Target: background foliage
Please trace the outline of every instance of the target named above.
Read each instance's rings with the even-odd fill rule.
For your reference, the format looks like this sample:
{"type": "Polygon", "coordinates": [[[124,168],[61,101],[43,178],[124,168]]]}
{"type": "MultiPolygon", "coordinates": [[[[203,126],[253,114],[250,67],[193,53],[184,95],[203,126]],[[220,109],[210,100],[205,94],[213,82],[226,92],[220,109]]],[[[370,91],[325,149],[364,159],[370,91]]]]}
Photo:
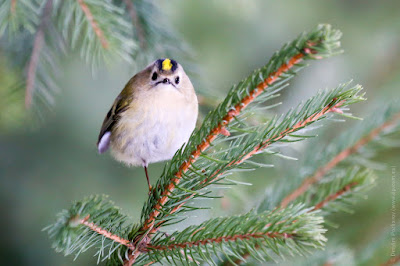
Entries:
{"type": "MultiPolygon", "coordinates": [[[[42,265],[45,260],[50,265],[70,265],[72,259],[53,252],[46,234],[40,231],[59,210],[70,205],[71,200],[78,199],[91,194],[107,194],[132,217],[138,218],[146,195],[142,169],[129,169],[115,162],[108,156],[99,156],[96,151],[95,142],[101,122],[113,99],[136,69],[124,61],[113,62],[110,67],[99,66],[93,79],[91,68],[85,65],[79,54],[70,54],[60,65],[58,80],[60,92],[54,96],[54,112],[39,129],[33,129],[24,121],[23,101],[24,93],[16,89],[12,94],[18,104],[8,102],[9,88],[18,81],[18,76],[11,66],[19,61],[18,55],[12,62],[6,61],[0,50],[0,176],[1,180],[0,199],[3,214],[0,225],[5,229],[1,250],[2,259],[15,264],[42,265]]],[[[400,4],[395,1],[387,1],[383,4],[373,1],[353,2],[343,1],[329,2],[305,1],[301,5],[295,1],[276,2],[268,1],[211,1],[207,3],[190,1],[175,0],[159,2],[162,18],[170,22],[192,48],[192,52],[171,51],[171,57],[179,59],[189,57],[201,68],[193,74],[197,90],[206,90],[214,96],[224,95],[231,85],[249,74],[253,69],[263,65],[270,55],[285,42],[294,38],[298,33],[321,22],[330,23],[343,31],[342,47],[346,50],[344,55],[311,64],[283,93],[283,105],[272,111],[281,113],[314,94],[319,88],[332,87],[351,78],[364,85],[369,101],[354,106],[357,115],[363,117],[383,97],[398,98],[400,81],[400,41],[398,12],[400,4]]],[[[391,221],[391,166],[400,171],[398,160],[399,149],[393,149],[389,152],[379,154],[378,161],[386,163],[389,167],[378,172],[378,185],[369,193],[369,201],[360,201],[353,209],[355,214],[336,214],[333,223],[340,224],[339,228],[330,228],[326,237],[359,252],[387,229],[391,221]]],[[[266,187],[281,176],[297,170],[304,164],[301,156],[309,149],[303,142],[286,152],[301,160],[276,162],[276,168],[245,173],[242,179],[254,186],[236,186],[228,191],[220,192],[230,195],[227,199],[215,202],[214,209],[200,213],[185,223],[199,222],[217,214],[231,214],[242,213],[255,205],[254,200],[262,198],[266,187]]],[[[319,146],[328,145],[341,129],[349,128],[353,120],[327,128],[321,133],[317,142],[319,146]]],[[[150,166],[150,173],[153,180],[160,175],[164,163],[150,166]]],[[[88,253],[80,257],[76,264],[86,265],[95,261],[88,253]]],[[[386,256],[388,249],[381,249],[373,257],[386,256]]],[[[180,230],[172,225],[170,231],[180,230]]],[[[177,48],[181,44],[179,40],[175,40],[177,48]]],[[[163,40],[155,40],[161,46],[163,40]]],[[[149,62],[138,62],[144,66],[149,62]]]]}

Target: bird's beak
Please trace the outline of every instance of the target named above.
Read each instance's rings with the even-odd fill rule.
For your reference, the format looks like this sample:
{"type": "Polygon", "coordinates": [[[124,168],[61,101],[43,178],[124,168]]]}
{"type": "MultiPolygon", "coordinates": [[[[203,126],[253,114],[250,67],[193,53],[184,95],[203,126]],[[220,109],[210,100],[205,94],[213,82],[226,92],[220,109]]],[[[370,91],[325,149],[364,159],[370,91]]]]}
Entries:
{"type": "Polygon", "coordinates": [[[171,82],[169,78],[164,78],[163,80],[156,83],[156,87],[158,84],[162,84],[171,85],[175,87],[175,85],[171,82]]]}

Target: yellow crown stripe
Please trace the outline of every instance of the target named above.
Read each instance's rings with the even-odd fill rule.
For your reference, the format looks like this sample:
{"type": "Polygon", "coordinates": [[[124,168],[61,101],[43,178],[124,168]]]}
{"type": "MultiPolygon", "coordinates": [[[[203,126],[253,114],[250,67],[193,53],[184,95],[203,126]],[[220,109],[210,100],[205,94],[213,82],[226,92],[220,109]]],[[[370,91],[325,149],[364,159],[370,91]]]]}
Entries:
{"type": "Polygon", "coordinates": [[[172,64],[170,59],[166,58],[168,59],[165,59],[162,63],[162,69],[166,71],[168,71],[172,68],[172,64]]]}

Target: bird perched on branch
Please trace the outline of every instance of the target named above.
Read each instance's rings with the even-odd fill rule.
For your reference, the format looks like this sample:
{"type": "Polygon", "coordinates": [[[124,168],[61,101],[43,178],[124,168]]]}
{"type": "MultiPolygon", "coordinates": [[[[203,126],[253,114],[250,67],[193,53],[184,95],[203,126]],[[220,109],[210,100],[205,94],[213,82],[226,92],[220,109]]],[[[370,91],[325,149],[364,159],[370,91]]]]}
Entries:
{"type": "Polygon", "coordinates": [[[147,168],[147,164],[171,159],[175,153],[189,138],[195,126],[198,113],[198,101],[192,84],[181,65],[172,59],[159,59],[131,78],[114,102],[103,122],[98,139],[97,146],[99,153],[104,153],[110,146],[113,155],[117,160],[133,166],[141,165],[144,167],[150,194],[151,188],[147,168]]]}

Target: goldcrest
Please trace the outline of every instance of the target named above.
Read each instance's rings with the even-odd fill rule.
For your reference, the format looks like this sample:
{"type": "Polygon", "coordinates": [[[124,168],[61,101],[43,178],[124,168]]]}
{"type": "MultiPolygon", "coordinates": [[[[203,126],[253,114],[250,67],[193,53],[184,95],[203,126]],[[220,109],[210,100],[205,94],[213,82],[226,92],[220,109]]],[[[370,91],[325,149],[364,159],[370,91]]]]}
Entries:
{"type": "Polygon", "coordinates": [[[118,160],[130,166],[143,165],[150,191],[151,187],[147,170],[147,164],[171,159],[175,153],[189,138],[195,127],[198,114],[198,101],[192,84],[181,65],[174,60],[160,58],[132,77],[115,100],[103,122],[98,139],[97,146],[99,153],[104,153],[110,146],[112,155],[118,160]]]}

